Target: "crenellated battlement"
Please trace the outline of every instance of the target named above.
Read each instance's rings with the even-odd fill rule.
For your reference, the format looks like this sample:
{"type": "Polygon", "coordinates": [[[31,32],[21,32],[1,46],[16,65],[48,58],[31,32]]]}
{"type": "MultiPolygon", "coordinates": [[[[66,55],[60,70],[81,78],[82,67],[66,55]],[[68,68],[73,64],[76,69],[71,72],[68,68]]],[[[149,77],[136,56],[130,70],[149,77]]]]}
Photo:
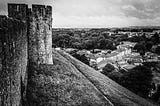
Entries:
{"type": "Polygon", "coordinates": [[[8,6],[8,17],[12,17],[12,18],[24,21],[25,20],[26,22],[28,8],[28,5],[24,4],[19,4],[9,3],[8,6]]]}
{"type": "Polygon", "coordinates": [[[35,17],[39,17],[48,18],[52,17],[52,7],[51,6],[37,5],[32,5],[32,12],[35,17]]]}
{"type": "Polygon", "coordinates": [[[47,19],[51,19],[52,17],[52,7],[47,5],[48,6],[44,5],[40,5],[34,4],[33,3],[32,8],[28,8],[28,5],[27,4],[23,4],[9,3],[8,6],[8,17],[12,17],[12,18],[24,21],[28,20],[27,19],[27,17],[31,17],[42,18],[46,20],[47,19]]]}

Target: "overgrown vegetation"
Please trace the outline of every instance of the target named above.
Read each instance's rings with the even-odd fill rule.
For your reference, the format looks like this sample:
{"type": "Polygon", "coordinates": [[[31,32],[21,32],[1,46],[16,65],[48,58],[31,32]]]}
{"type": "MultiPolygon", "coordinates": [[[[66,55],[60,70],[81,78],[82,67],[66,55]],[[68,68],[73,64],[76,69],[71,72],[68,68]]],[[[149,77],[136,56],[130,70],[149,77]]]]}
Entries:
{"type": "Polygon", "coordinates": [[[139,52],[142,56],[146,53],[144,52],[153,52],[159,54],[160,54],[160,46],[157,45],[160,44],[160,40],[159,35],[160,34],[156,33],[152,36],[150,37],[152,38],[147,38],[144,33],[142,36],[134,36],[129,39],[129,40],[133,42],[137,42],[137,43],[133,49],[137,50],[137,52],[139,52]],[[153,47],[154,45],[154,49],[153,47]]]}
{"type": "Polygon", "coordinates": [[[89,65],[89,60],[85,55],[85,54],[82,55],[75,53],[73,54],[72,55],[72,56],[84,63],[88,65],[89,65]]]}
{"type": "Polygon", "coordinates": [[[155,84],[153,82],[153,71],[155,71],[159,72],[160,66],[157,62],[146,62],[142,64],[144,65],[140,65],[132,69],[128,70],[128,72],[124,73],[116,72],[114,66],[113,66],[110,64],[106,64],[106,65],[103,69],[102,73],[118,83],[126,88],[140,96],[145,98],[150,99],[156,102],[159,102],[160,94],[160,86],[157,86],[157,88],[153,88],[155,87],[155,84]],[[150,91],[153,89],[154,89],[157,91],[154,93],[149,97],[150,91]]]}
{"type": "Polygon", "coordinates": [[[103,68],[101,73],[107,76],[107,75],[115,70],[114,66],[108,63],[109,64],[106,64],[104,68],[103,68]]]}
{"type": "Polygon", "coordinates": [[[120,84],[133,92],[141,96],[142,97],[143,97],[147,98],[150,90],[151,88],[152,76],[153,78],[152,73],[152,72],[148,67],[144,66],[138,66],[130,70],[129,71],[129,72],[125,74],[121,77],[119,83],[120,81],[120,84]]]}
{"type": "Polygon", "coordinates": [[[115,50],[116,48],[116,44],[118,43],[117,40],[114,39],[110,36],[104,33],[105,34],[95,33],[84,33],[86,34],[82,36],[81,34],[76,34],[73,36],[72,34],[70,35],[66,33],[64,34],[56,34],[52,36],[54,36],[53,39],[53,47],[71,48],[82,49],[92,50],[97,49],[106,49],[115,50]]]}

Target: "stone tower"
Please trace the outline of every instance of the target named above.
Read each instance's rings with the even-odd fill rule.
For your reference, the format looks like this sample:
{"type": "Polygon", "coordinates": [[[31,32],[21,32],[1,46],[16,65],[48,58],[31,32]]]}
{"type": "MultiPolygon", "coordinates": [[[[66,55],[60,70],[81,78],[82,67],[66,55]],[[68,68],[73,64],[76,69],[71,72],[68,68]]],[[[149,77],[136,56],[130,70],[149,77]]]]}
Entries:
{"type": "Polygon", "coordinates": [[[50,64],[54,63],[52,61],[52,8],[51,6],[37,5],[32,5],[32,9],[30,9],[28,13],[29,15],[28,23],[29,22],[28,31],[29,35],[28,33],[29,48],[28,46],[29,54],[29,61],[30,63],[41,64],[50,64]]]}
{"type": "Polygon", "coordinates": [[[23,5],[17,4],[8,4],[8,16],[10,17],[4,16],[0,16],[0,36],[2,48],[2,57],[1,55],[2,63],[2,69],[0,69],[0,106],[20,106],[21,104],[22,98],[25,94],[25,88],[27,80],[26,78],[27,68],[27,56],[28,58],[27,51],[27,25],[26,21],[27,5],[21,4],[23,5]]]}
{"type": "Polygon", "coordinates": [[[50,6],[38,5],[34,5],[33,4],[32,9],[28,9],[28,5],[24,4],[15,4],[9,3],[8,6],[8,17],[6,16],[0,16],[0,51],[2,56],[0,56],[0,64],[2,64],[2,67],[0,67],[0,106],[19,106],[23,104],[21,103],[24,103],[26,95],[26,91],[29,73],[32,73],[27,70],[27,68],[28,64],[32,64],[33,63],[39,66],[39,64],[52,64],[52,9],[50,6]]]}
{"type": "Polygon", "coordinates": [[[8,16],[18,20],[20,20],[27,23],[27,27],[28,45],[28,55],[29,61],[30,63],[41,64],[50,64],[54,63],[52,61],[52,8],[51,6],[39,5],[32,5],[32,8],[28,8],[28,5],[24,4],[14,4],[10,3],[9,5],[8,3],[8,16]]]}

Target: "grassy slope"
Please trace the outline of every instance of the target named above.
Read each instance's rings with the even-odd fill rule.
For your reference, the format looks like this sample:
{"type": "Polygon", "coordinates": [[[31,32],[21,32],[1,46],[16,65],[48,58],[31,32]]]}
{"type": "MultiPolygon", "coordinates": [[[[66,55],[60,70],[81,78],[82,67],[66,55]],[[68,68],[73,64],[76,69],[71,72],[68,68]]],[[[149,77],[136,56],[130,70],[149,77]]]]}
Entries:
{"type": "Polygon", "coordinates": [[[41,65],[40,68],[33,67],[32,70],[32,75],[31,79],[28,84],[27,97],[29,104],[27,105],[32,106],[81,106],[114,106],[95,86],[80,72],[66,59],[58,53],[57,52],[53,52],[53,59],[54,65],[41,65]]]}
{"type": "Polygon", "coordinates": [[[94,84],[97,89],[106,97],[116,106],[153,106],[153,104],[152,104],[146,100],[138,96],[121,86],[116,83],[107,77],[96,71],[88,66],[77,60],[71,56],[66,53],[62,51],[59,51],[59,55],[60,54],[64,57],[70,62],[90,81],[94,84]]]}

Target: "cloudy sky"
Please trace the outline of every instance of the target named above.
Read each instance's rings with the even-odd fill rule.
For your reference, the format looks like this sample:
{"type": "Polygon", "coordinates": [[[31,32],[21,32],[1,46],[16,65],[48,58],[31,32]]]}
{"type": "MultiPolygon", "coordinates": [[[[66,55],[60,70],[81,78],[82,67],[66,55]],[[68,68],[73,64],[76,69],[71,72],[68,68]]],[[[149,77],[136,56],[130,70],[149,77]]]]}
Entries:
{"type": "Polygon", "coordinates": [[[53,6],[53,27],[116,27],[137,26],[149,26],[147,25],[154,26],[160,26],[160,0],[0,0],[0,14],[7,14],[7,4],[8,2],[13,3],[17,2],[20,3],[26,3],[30,5],[34,3],[39,4],[48,4],[53,6]]]}

